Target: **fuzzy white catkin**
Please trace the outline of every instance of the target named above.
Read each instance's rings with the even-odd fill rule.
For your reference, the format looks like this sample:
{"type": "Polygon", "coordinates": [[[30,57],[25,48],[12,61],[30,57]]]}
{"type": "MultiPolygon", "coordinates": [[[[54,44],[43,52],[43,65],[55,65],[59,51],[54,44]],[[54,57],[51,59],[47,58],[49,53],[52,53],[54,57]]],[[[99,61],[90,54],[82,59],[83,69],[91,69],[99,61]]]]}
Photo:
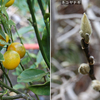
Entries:
{"type": "Polygon", "coordinates": [[[84,38],[85,38],[85,34],[88,33],[90,35],[92,32],[92,30],[90,22],[85,13],[84,14],[81,20],[81,32],[82,32],[81,36],[84,38]]]}
{"type": "Polygon", "coordinates": [[[89,64],[83,63],[82,63],[78,69],[78,72],[82,74],[88,74],[90,70],[89,64]]]}
{"type": "Polygon", "coordinates": [[[92,86],[94,90],[99,91],[100,91],[100,81],[96,80],[93,80],[92,82],[92,86]]]}

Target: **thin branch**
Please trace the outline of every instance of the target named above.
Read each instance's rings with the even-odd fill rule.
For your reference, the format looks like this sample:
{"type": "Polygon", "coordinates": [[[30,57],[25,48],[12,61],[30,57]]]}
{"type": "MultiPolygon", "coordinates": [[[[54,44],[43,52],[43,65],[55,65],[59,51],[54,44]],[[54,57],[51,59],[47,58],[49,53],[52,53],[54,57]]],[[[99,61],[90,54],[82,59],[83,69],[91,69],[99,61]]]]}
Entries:
{"type": "Polygon", "coordinates": [[[82,46],[83,51],[84,50],[86,57],[89,63],[90,68],[89,77],[93,80],[95,80],[96,79],[94,75],[94,67],[93,60],[92,62],[90,58],[91,56],[90,57],[89,47],[88,49],[89,44],[85,43],[84,39],[81,40],[82,46]]]}
{"type": "Polygon", "coordinates": [[[17,30],[16,26],[14,26],[16,32],[20,40],[21,44],[23,44],[23,43],[19,34],[17,30]]]}
{"type": "Polygon", "coordinates": [[[18,94],[22,93],[8,86],[1,81],[0,80],[0,85],[1,85],[10,90],[18,94]]]}
{"type": "Polygon", "coordinates": [[[28,95],[20,92],[8,86],[1,81],[0,80],[0,85],[10,90],[11,91],[12,91],[18,94],[22,95],[22,97],[29,100],[33,100],[33,98],[28,96],[28,95]]]}
{"type": "Polygon", "coordinates": [[[45,82],[46,82],[46,77],[45,76],[43,77],[45,82]]]}
{"type": "Polygon", "coordinates": [[[20,64],[24,72],[25,69],[21,62],[20,63],[20,64]]]}

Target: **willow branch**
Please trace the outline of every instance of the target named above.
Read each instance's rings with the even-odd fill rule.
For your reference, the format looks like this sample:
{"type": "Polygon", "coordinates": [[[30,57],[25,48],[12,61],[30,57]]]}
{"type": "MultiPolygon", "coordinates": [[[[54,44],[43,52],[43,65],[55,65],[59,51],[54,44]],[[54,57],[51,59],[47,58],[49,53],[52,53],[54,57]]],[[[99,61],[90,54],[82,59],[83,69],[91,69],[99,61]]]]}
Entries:
{"type": "Polygon", "coordinates": [[[87,59],[90,67],[89,76],[92,80],[95,80],[96,79],[94,75],[94,61],[93,60],[95,59],[91,59],[90,53],[89,50],[89,43],[85,43],[84,39],[81,40],[82,45],[82,49],[83,49],[87,59]]]}

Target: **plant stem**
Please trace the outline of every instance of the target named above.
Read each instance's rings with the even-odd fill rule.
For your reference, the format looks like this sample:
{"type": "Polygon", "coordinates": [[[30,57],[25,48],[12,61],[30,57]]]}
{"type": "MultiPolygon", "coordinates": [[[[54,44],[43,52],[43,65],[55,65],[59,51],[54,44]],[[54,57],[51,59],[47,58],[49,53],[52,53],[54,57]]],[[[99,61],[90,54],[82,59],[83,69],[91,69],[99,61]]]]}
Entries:
{"type": "Polygon", "coordinates": [[[20,61],[21,68],[22,66],[23,72],[25,70],[21,62],[20,61]]]}
{"type": "Polygon", "coordinates": [[[37,98],[37,100],[39,100],[39,98],[37,94],[35,94],[37,98]]]}
{"type": "MultiPolygon", "coordinates": [[[[5,80],[5,84],[8,85],[7,81],[7,77],[4,75],[5,80]]],[[[3,82],[4,82],[4,81],[3,80],[3,82]]]]}
{"type": "Polygon", "coordinates": [[[11,100],[21,98],[23,97],[22,94],[19,94],[15,96],[7,96],[1,98],[4,100],[11,100]]]}
{"type": "Polygon", "coordinates": [[[39,44],[40,50],[45,61],[49,69],[50,69],[50,64],[43,49],[42,42],[40,38],[39,33],[37,26],[37,24],[35,16],[33,9],[32,3],[31,0],[27,0],[27,3],[29,7],[30,12],[32,17],[34,30],[35,30],[36,36],[39,44]]]}
{"type": "Polygon", "coordinates": [[[10,84],[11,87],[13,87],[11,82],[9,78],[4,69],[1,63],[0,64],[0,65],[2,69],[2,70],[4,73],[4,74],[8,80],[10,84]]]}
{"type": "MultiPolygon", "coordinates": [[[[28,96],[28,95],[22,93],[8,86],[1,81],[0,80],[0,85],[1,85],[6,88],[9,89],[9,90],[21,95],[22,95],[22,97],[26,99],[29,98],[29,100],[33,100],[33,98],[28,96]]],[[[5,99],[4,98],[4,100],[5,100],[5,99]]]]}
{"type": "Polygon", "coordinates": [[[4,28],[4,24],[2,20],[1,22],[2,24],[5,32],[7,33],[7,31],[5,27],[4,28]]]}
{"type": "Polygon", "coordinates": [[[49,14],[50,12],[50,0],[46,1],[48,2],[49,14]]]}
{"type": "Polygon", "coordinates": [[[0,80],[0,85],[1,85],[10,90],[18,94],[22,93],[18,91],[17,91],[14,89],[8,86],[1,81],[0,80]]]}
{"type": "MultiPolygon", "coordinates": [[[[37,99],[38,100],[39,100],[39,98],[37,94],[35,94],[35,95],[37,99]]],[[[32,85],[31,81],[30,83],[29,81],[29,85],[32,85]]]]}
{"type": "Polygon", "coordinates": [[[11,30],[10,28],[11,39],[13,43],[14,42],[11,30]]]}
{"type": "Polygon", "coordinates": [[[16,32],[20,40],[21,44],[23,44],[23,43],[18,32],[16,28],[16,26],[14,26],[16,32]]]}
{"type": "MultiPolygon", "coordinates": [[[[43,7],[42,1],[40,0],[38,0],[38,3],[40,7],[43,17],[44,18],[45,13],[45,11],[43,7]]],[[[49,34],[50,36],[50,30],[47,22],[47,18],[46,20],[44,19],[44,23],[45,23],[48,35],[49,34]]]]}
{"type": "Polygon", "coordinates": [[[46,79],[44,75],[44,80],[46,83],[46,79]]]}
{"type": "Polygon", "coordinates": [[[6,96],[1,98],[4,100],[11,100],[20,98],[24,98],[26,100],[36,100],[32,98],[25,95],[24,97],[23,94],[19,94],[15,96],[6,96]]]}

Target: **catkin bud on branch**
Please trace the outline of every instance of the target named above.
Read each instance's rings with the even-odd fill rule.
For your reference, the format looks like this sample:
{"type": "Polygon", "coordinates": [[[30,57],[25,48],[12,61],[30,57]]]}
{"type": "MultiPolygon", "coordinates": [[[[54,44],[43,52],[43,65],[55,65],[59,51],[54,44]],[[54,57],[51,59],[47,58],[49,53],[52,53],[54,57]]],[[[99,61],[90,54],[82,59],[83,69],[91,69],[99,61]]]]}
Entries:
{"type": "Polygon", "coordinates": [[[92,86],[94,90],[99,91],[100,91],[100,81],[96,80],[93,80],[92,82],[92,86]]]}
{"type": "Polygon", "coordinates": [[[88,74],[90,70],[89,64],[83,63],[83,65],[82,63],[78,69],[78,72],[82,74],[88,74]]]}
{"type": "MultiPolygon", "coordinates": [[[[86,34],[91,35],[92,31],[91,25],[90,22],[85,13],[84,14],[81,20],[81,30],[80,31],[81,37],[87,40],[87,38],[90,38],[86,36],[88,35],[86,34]]],[[[87,42],[87,41],[86,40],[86,42],[87,42]]]]}

